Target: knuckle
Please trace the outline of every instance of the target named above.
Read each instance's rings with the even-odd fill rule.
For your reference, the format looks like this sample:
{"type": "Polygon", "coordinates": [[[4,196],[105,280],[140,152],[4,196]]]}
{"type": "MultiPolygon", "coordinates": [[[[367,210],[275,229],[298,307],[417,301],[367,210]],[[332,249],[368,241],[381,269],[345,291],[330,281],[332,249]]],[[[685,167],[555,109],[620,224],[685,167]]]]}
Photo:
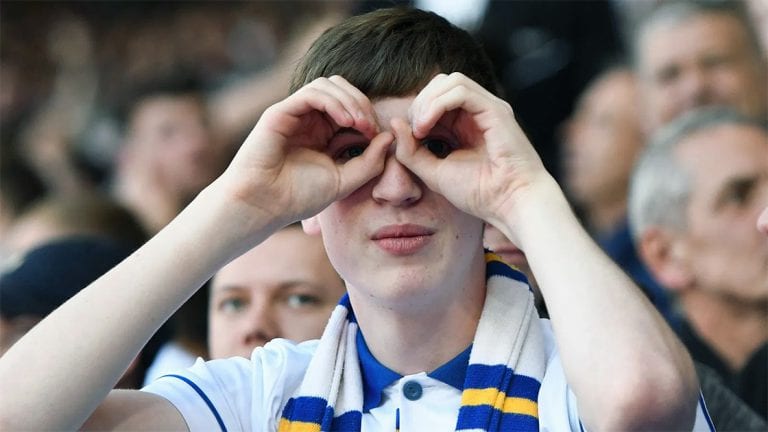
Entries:
{"type": "Polygon", "coordinates": [[[330,81],[328,77],[319,77],[312,81],[312,84],[321,86],[323,85],[327,85],[330,81]]]}
{"type": "Polygon", "coordinates": [[[448,77],[455,81],[462,81],[468,78],[462,73],[460,72],[452,72],[448,77]]]}
{"type": "Polygon", "coordinates": [[[501,102],[503,110],[513,117],[515,116],[514,110],[513,109],[511,105],[507,101],[503,100],[501,100],[501,102]]]}

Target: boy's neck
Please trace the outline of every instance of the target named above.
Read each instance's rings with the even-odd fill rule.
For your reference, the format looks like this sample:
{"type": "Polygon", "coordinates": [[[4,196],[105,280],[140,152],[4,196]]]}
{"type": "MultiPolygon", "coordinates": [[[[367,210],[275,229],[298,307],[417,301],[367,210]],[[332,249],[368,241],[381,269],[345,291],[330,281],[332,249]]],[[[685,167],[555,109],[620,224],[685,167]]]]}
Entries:
{"type": "Polygon", "coordinates": [[[403,375],[433,371],[453,358],[464,350],[472,343],[485,300],[485,268],[483,263],[482,268],[466,279],[461,285],[449,286],[445,283],[432,288],[447,295],[432,299],[422,308],[401,308],[384,306],[365,301],[357,301],[354,291],[350,291],[350,298],[360,327],[370,351],[378,361],[390,369],[403,375]]]}

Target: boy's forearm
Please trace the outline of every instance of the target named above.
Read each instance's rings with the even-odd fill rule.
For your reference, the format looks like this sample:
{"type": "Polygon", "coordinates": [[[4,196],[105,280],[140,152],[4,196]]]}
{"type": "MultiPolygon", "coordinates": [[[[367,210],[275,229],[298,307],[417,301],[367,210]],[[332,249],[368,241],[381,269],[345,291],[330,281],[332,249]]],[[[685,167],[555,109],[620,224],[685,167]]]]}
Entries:
{"type": "Polygon", "coordinates": [[[594,243],[577,221],[558,186],[551,178],[537,186],[526,201],[518,201],[512,220],[517,221],[515,233],[526,255],[548,307],[567,378],[577,397],[582,418],[594,431],[604,427],[627,430],[637,427],[659,429],[688,428],[692,425],[698,386],[689,356],[676,337],[641,291],[594,243]]]}
{"type": "Polygon", "coordinates": [[[130,257],[79,293],[35,327],[0,359],[0,388],[4,389],[1,416],[3,429],[65,430],[78,428],[107,394],[139,351],[164,321],[212,275],[217,268],[247,246],[247,241],[256,241],[268,235],[270,221],[262,220],[263,228],[251,231],[251,239],[242,240],[237,237],[245,237],[244,224],[224,218],[224,214],[233,215],[231,203],[225,203],[210,187],[164,229],[130,257]]]}

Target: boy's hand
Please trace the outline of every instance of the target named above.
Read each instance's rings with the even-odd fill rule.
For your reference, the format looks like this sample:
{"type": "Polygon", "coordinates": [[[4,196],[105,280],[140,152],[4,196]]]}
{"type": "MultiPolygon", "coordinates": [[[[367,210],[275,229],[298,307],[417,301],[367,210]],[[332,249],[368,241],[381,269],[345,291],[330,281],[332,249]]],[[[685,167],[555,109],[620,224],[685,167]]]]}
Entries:
{"type": "Polygon", "coordinates": [[[347,195],[381,173],[384,165],[384,155],[393,139],[391,132],[379,133],[371,102],[365,95],[340,76],[318,78],[282,101],[268,108],[247,138],[221,179],[238,202],[244,202],[249,210],[264,214],[272,221],[285,224],[314,215],[332,202],[347,195]],[[341,128],[354,128],[372,141],[360,157],[354,158],[343,164],[338,164],[324,152],[333,135],[341,128]]]}
{"type": "Polygon", "coordinates": [[[403,119],[393,119],[392,126],[397,142],[396,157],[424,181],[429,188],[441,194],[459,208],[495,225],[505,225],[501,220],[513,214],[515,207],[538,183],[551,181],[551,177],[547,174],[539,157],[515,120],[513,112],[509,104],[495,96],[463,74],[454,73],[450,75],[439,74],[417,95],[411,107],[410,125],[403,119]],[[443,158],[438,157],[425,145],[419,145],[416,141],[426,139],[435,127],[449,130],[460,145],[443,158]]]}

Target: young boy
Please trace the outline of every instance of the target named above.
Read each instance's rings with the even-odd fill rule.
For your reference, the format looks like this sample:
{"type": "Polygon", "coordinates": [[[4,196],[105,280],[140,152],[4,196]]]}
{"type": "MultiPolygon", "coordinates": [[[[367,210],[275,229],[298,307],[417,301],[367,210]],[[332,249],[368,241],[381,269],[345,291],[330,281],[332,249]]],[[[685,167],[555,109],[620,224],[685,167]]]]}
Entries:
{"type": "Polygon", "coordinates": [[[490,64],[470,36],[434,14],[410,9],[387,9],[352,18],[325,33],[311,48],[294,77],[293,94],[265,111],[230,166],[172,222],[140,250],[61,308],[21,340],[0,363],[0,387],[14,395],[2,400],[2,428],[55,429],[90,428],[224,430],[540,430],[667,430],[706,426],[697,407],[698,386],[689,356],[643,295],[597,248],[576,222],[561,192],[515,121],[511,107],[496,96],[490,64]],[[110,387],[156,328],[218,268],[260,242],[281,226],[302,219],[307,233],[321,234],[330,259],[347,284],[348,295],[335,310],[321,340],[297,345],[279,340],[254,351],[251,359],[213,361],[161,379],[141,392],[109,392],[110,387]],[[552,316],[552,325],[536,317],[532,297],[521,276],[482,251],[483,220],[499,228],[525,251],[552,316]]]}

